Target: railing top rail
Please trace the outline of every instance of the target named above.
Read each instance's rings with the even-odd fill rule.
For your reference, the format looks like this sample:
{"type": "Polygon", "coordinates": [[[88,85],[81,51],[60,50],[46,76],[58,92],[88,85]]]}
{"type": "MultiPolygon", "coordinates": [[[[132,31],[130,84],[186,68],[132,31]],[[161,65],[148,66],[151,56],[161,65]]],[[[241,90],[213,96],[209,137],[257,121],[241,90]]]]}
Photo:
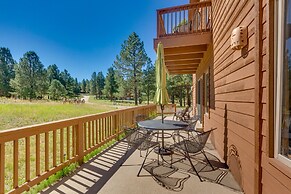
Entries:
{"type": "Polygon", "coordinates": [[[134,110],[139,110],[145,108],[155,107],[157,105],[151,104],[147,105],[134,107],[124,109],[114,110],[109,111],[101,113],[82,116],[68,119],[66,119],[55,121],[29,126],[22,127],[4,130],[0,131],[0,143],[6,142],[34,135],[51,131],[57,129],[64,128],[70,126],[76,125],[81,122],[82,123],[83,122],[90,121],[96,119],[104,118],[108,116],[113,116],[123,112],[126,112],[134,110]]]}
{"type": "Polygon", "coordinates": [[[194,7],[204,7],[211,6],[211,1],[203,1],[205,2],[201,2],[188,4],[177,6],[170,7],[166,8],[160,9],[157,10],[157,13],[160,14],[170,13],[175,11],[186,10],[190,9],[194,7]]]}

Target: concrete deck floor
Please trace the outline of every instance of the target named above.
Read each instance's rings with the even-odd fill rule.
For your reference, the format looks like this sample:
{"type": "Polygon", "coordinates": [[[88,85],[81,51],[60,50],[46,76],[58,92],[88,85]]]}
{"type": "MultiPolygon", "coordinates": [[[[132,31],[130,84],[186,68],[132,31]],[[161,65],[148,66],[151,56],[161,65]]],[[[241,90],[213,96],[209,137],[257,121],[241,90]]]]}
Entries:
{"type": "MultiPolygon", "coordinates": [[[[70,176],[65,178],[40,193],[69,194],[91,193],[108,194],[171,194],[176,193],[187,194],[191,193],[200,194],[235,194],[242,193],[239,187],[228,170],[221,168],[223,166],[219,161],[220,159],[210,143],[207,143],[205,150],[211,162],[215,167],[215,171],[211,170],[203,170],[206,165],[202,165],[198,162],[195,165],[200,172],[198,173],[203,177],[204,181],[200,182],[198,178],[192,170],[189,164],[185,161],[174,164],[174,168],[179,169],[164,180],[167,186],[162,186],[160,181],[152,176],[145,170],[143,169],[140,177],[137,177],[137,173],[144,158],[140,156],[139,150],[130,150],[126,157],[124,154],[128,145],[124,142],[119,142],[113,146],[83,165],[75,172],[70,176]],[[172,185],[174,180],[178,180],[176,186],[172,185]]],[[[147,161],[149,163],[156,161],[157,157],[155,153],[152,153],[147,161]]],[[[175,155],[174,160],[179,157],[178,155],[175,155]]]]}

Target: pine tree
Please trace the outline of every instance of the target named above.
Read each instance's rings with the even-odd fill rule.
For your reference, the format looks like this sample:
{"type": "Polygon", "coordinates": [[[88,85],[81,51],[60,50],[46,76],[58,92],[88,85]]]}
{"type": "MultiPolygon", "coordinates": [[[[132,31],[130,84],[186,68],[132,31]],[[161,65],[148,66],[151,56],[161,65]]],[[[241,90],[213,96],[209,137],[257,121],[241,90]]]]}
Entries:
{"type": "Polygon", "coordinates": [[[10,84],[10,80],[14,78],[15,74],[14,73],[14,68],[15,62],[8,48],[0,47],[0,96],[6,96],[6,97],[10,96],[11,89],[10,84]]]}
{"type": "Polygon", "coordinates": [[[30,51],[26,53],[25,53],[21,59],[18,65],[16,65],[15,70],[15,77],[11,82],[11,86],[14,88],[17,95],[26,99],[26,98],[33,99],[37,97],[37,94],[41,93],[41,81],[43,78],[43,74],[44,70],[43,65],[40,61],[38,56],[34,51],[30,51]]]}
{"type": "Polygon", "coordinates": [[[134,93],[135,105],[139,104],[138,103],[138,85],[139,85],[141,81],[142,71],[142,67],[147,63],[148,59],[147,55],[144,48],[144,44],[140,39],[138,35],[134,32],[124,41],[124,42],[121,46],[121,50],[119,56],[117,56],[115,62],[114,61],[114,66],[120,74],[122,74],[125,80],[130,80],[133,87],[134,93]]]}
{"type": "Polygon", "coordinates": [[[149,60],[148,64],[145,70],[143,70],[142,89],[142,91],[146,94],[147,100],[148,105],[151,97],[152,99],[154,96],[156,86],[155,81],[156,83],[155,76],[155,68],[152,64],[150,60],[149,60]]]}
{"type": "Polygon", "coordinates": [[[52,81],[52,80],[57,79],[55,80],[60,80],[60,72],[56,64],[52,64],[54,65],[49,65],[47,69],[47,73],[49,82],[50,85],[52,81]]]}
{"type": "Polygon", "coordinates": [[[82,93],[86,93],[86,81],[84,78],[81,83],[81,91],[82,93]]]}
{"type": "Polygon", "coordinates": [[[97,76],[96,72],[93,72],[92,77],[91,75],[90,86],[90,92],[92,95],[96,95],[96,99],[97,97],[97,76]]]}
{"type": "Polygon", "coordinates": [[[114,94],[118,91],[118,87],[115,77],[115,72],[113,68],[111,66],[108,70],[107,75],[105,81],[105,85],[104,92],[108,97],[109,95],[110,100],[112,101],[114,97],[114,94]]]}
{"type": "Polygon", "coordinates": [[[72,97],[76,96],[74,92],[75,85],[75,81],[74,79],[66,69],[64,69],[64,71],[60,73],[60,81],[61,83],[65,88],[67,92],[67,96],[72,97]]]}
{"type": "Polygon", "coordinates": [[[67,93],[65,88],[61,83],[59,80],[53,79],[51,82],[51,84],[48,91],[49,91],[49,95],[50,95],[52,100],[59,100],[63,97],[65,97],[66,93],[67,93]]]}
{"type": "Polygon", "coordinates": [[[100,99],[102,95],[102,91],[104,90],[105,84],[105,78],[102,72],[98,72],[97,77],[97,90],[98,98],[100,99]]]}
{"type": "Polygon", "coordinates": [[[90,82],[87,78],[86,81],[86,93],[90,93],[90,82]]]}

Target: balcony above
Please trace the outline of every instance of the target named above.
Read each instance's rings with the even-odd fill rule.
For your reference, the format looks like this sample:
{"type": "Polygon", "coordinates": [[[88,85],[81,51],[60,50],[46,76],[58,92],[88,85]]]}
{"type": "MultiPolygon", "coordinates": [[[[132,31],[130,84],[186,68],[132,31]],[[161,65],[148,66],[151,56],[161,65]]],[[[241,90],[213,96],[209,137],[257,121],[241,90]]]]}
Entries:
{"type": "Polygon", "coordinates": [[[157,10],[157,37],[154,41],[155,50],[159,42],[163,43],[164,48],[165,60],[166,66],[170,74],[195,74],[198,67],[207,49],[208,45],[212,43],[211,3],[209,0],[205,2],[195,3],[179,6],[157,10]]]}

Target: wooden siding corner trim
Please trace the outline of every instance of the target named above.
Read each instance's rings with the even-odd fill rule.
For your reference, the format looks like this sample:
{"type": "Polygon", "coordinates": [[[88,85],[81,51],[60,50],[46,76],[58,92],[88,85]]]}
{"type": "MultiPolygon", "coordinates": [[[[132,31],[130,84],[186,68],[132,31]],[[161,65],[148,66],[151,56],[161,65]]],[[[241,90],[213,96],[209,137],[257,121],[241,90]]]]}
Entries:
{"type": "Polygon", "coordinates": [[[268,108],[267,112],[268,116],[268,129],[269,140],[268,149],[268,153],[267,153],[270,158],[274,158],[274,0],[269,0],[268,9],[268,18],[269,24],[267,33],[269,48],[269,58],[268,62],[269,66],[267,70],[268,74],[268,81],[267,85],[268,89],[268,108]]]}
{"type": "Polygon", "coordinates": [[[262,82],[262,62],[263,62],[262,58],[263,40],[262,42],[263,33],[263,29],[262,20],[263,16],[262,9],[262,0],[256,0],[255,2],[254,0],[255,6],[255,12],[257,13],[255,17],[255,23],[256,29],[255,27],[256,42],[255,51],[256,55],[255,60],[255,164],[254,175],[255,179],[254,188],[255,193],[259,193],[258,194],[262,193],[262,172],[261,159],[262,151],[261,153],[262,143],[262,137],[261,133],[262,129],[262,122],[261,118],[262,112],[262,105],[261,101],[262,97],[262,92],[261,88],[262,82]]]}

